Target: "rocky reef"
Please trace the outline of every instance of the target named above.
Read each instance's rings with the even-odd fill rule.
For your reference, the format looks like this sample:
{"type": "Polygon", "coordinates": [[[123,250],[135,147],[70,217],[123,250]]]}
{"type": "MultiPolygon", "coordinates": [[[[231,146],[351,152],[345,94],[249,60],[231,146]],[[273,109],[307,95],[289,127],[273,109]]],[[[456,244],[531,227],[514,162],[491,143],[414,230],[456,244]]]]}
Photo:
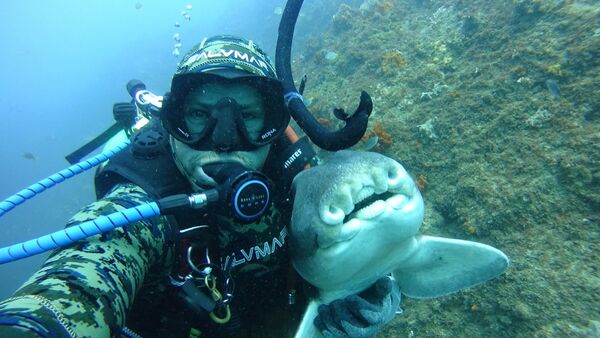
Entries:
{"type": "Polygon", "coordinates": [[[309,109],[333,127],[339,124],[332,115],[333,107],[354,111],[360,90],[367,90],[373,97],[375,106],[368,133],[380,137],[375,150],[397,159],[413,174],[423,192],[427,207],[424,231],[430,234],[479,241],[499,248],[509,255],[512,264],[506,274],[486,284],[454,295],[432,300],[403,300],[404,313],[398,316],[380,337],[597,337],[600,325],[600,68],[600,5],[599,1],[483,0],[381,0],[340,6],[326,31],[304,39],[304,44],[294,50],[296,77],[309,76],[304,97],[311,102],[309,109]],[[327,53],[335,53],[335,58],[326,58],[327,53]]]}

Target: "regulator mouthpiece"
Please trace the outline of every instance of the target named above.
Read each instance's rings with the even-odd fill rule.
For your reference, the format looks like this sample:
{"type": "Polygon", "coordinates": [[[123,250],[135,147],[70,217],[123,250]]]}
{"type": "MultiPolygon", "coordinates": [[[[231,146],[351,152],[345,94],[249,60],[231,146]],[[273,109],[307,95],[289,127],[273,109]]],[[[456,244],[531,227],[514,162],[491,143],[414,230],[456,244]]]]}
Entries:
{"type": "Polygon", "coordinates": [[[220,213],[230,215],[242,222],[251,222],[259,220],[271,205],[271,182],[265,175],[257,171],[250,170],[237,163],[219,163],[217,164],[209,164],[203,167],[204,172],[212,177],[220,185],[215,189],[218,191],[219,199],[215,204],[216,208],[220,213]]]}

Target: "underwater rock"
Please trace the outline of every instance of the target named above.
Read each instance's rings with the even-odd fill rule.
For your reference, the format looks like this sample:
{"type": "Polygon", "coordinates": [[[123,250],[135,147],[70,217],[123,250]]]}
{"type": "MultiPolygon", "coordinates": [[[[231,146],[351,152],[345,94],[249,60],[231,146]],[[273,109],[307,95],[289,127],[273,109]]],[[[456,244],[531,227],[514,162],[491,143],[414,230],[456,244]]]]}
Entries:
{"type": "Polygon", "coordinates": [[[512,22],[514,30],[518,31],[526,29],[532,26],[543,14],[540,9],[540,3],[536,1],[516,0],[514,2],[514,7],[512,15],[512,22]]]}
{"type": "Polygon", "coordinates": [[[417,126],[418,130],[429,139],[437,139],[438,137],[436,133],[435,132],[433,122],[434,124],[434,118],[430,118],[425,122],[424,123],[417,126]]]}
{"type": "Polygon", "coordinates": [[[337,53],[332,51],[328,51],[325,55],[325,59],[329,61],[333,61],[337,59],[338,55],[337,53]]]}
{"type": "Polygon", "coordinates": [[[552,118],[552,115],[548,109],[540,108],[538,108],[536,112],[534,114],[527,118],[526,123],[530,126],[535,128],[539,128],[541,127],[548,121],[552,118]]]}
{"type": "MultiPolygon", "coordinates": [[[[381,135],[375,150],[401,158],[416,173],[424,175],[431,184],[426,188],[427,201],[443,214],[443,223],[430,226],[432,231],[450,231],[504,245],[519,261],[505,279],[496,285],[443,302],[434,302],[421,306],[406,302],[405,318],[393,322],[380,334],[384,337],[438,336],[469,337],[491,336],[520,337],[600,337],[600,324],[589,325],[599,301],[596,272],[600,253],[598,242],[598,211],[600,207],[600,155],[598,137],[600,121],[599,54],[600,21],[598,1],[582,0],[562,2],[534,0],[488,1],[395,1],[394,15],[384,15],[374,6],[366,12],[357,9],[365,0],[355,0],[352,9],[336,6],[337,15],[324,32],[320,31],[307,39],[306,58],[298,61],[295,67],[314,76],[309,92],[315,99],[314,109],[319,111],[333,97],[344,97],[364,88],[373,92],[375,109],[387,114],[372,114],[370,124],[380,122],[395,141],[387,148],[381,135]],[[398,49],[409,62],[402,68],[393,67],[389,77],[380,71],[384,52],[398,49]],[[329,63],[324,56],[330,50],[340,54],[336,61],[329,63]],[[360,63],[351,60],[353,52],[363,57],[360,63]],[[342,73],[354,66],[352,78],[342,73]],[[447,306],[458,312],[439,310],[447,306]]],[[[370,129],[356,149],[362,149],[373,135],[370,129]]],[[[400,60],[400,54],[390,54],[390,61],[400,60]]]]}
{"type": "Polygon", "coordinates": [[[479,23],[477,19],[473,16],[472,15],[468,15],[462,20],[460,30],[463,35],[467,36],[471,36],[477,32],[479,27],[479,23]]]}
{"type": "Polygon", "coordinates": [[[303,102],[306,107],[310,107],[312,105],[313,101],[313,99],[311,98],[303,98],[303,102]]]}
{"type": "Polygon", "coordinates": [[[372,8],[380,2],[380,0],[365,0],[359,7],[359,9],[364,11],[368,10],[372,8]]]}
{"type": "Polygon", "coordinates": [[[353,27],[353,23],[355,20],[354,15],[355,17],[356,12],[350,7],[348,5],[342,4],[339,8],[338,12],[333,16],[333,30],[339,33],[347,30],[353,27]]]}

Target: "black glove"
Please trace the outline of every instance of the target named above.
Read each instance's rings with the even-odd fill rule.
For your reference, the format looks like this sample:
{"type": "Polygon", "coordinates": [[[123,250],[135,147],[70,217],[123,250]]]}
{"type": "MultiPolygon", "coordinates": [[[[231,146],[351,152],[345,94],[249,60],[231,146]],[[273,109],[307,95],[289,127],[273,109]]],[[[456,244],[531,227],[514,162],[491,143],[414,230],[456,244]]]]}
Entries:
{"type": "Polygon", "coordinates": [[[135,118],[137,115],[137,109],[134,103],[128,102],[123,103],[115,103],[113,106],[113,116],[116,121],[122,124],[123,128],[130,128],[135,122],[135,118]]]}
{"type": "Polygon", "coordinates": [[[392,320],[400,303],[400,292],[397,284],[390,277],[383,277],[376,281],[373,286],[358,294],[349,296],[343,299],[336,300],[326,305],[319,306],[318,310],[318,314],[313,323],[326,338],[339,338],[343,337],[358,338],[372,337],[379,333],[385,324],[392,320]]]}

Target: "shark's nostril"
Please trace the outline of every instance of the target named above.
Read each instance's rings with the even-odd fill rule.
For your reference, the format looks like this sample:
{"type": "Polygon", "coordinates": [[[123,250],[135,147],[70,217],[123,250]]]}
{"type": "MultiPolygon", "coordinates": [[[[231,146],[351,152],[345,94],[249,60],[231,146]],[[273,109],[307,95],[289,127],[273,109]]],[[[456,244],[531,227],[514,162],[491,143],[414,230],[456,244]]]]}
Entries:
{"type": "Polygon", "coordinates": [[[397,178],[398,175],[397,168],[393,167],[390,167],[388,170],[387,175],[389,180],[393,180],[397,178]]]}
{"type": "Polygon", "coordinates": [[[401,165],[397,164],[396,165],[390,166],[388,169],[387,173],[387,177],[389,189],[391,189],[396,188],[402,184],[403,179],[406,175],[406,173],[404,169],[401,165]]]}
{"type": "Polygon", "coordinates": [[[334,225],[342,223],[344,219],[345,215],[344,211],[340,208],[333,205],[328,205],[330,206],[325,208],[324,212],[321,213],[321,218],[323,222],[330,225],[334,225]]]}

